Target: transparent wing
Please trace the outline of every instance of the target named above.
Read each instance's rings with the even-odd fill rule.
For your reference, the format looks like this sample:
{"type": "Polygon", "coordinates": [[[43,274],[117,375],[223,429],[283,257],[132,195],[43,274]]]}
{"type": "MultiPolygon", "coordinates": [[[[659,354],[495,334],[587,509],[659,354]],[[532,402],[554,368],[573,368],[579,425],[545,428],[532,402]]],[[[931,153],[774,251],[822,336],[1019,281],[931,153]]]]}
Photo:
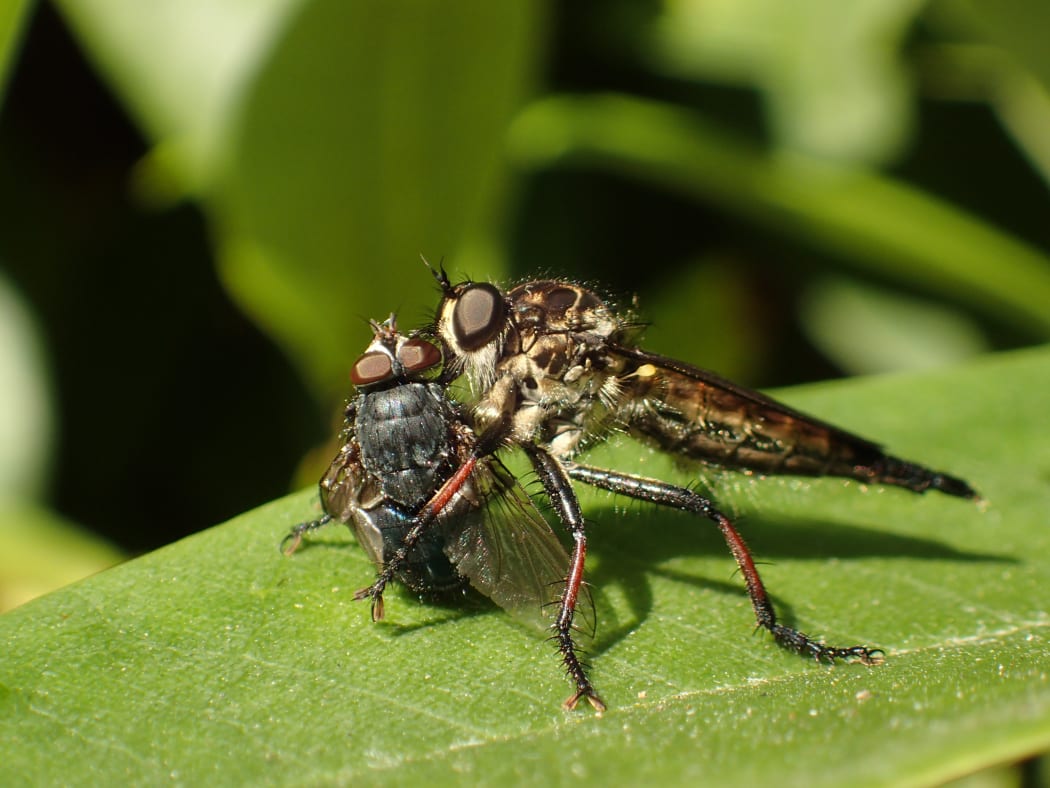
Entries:
{"type": "MultiPolygon", "coordinates": [[[[456,519],[445,546],[445,552],[461,574],[469,579],[473,586],[521,621],[535,626],[548,627],[556,616],[569,564],[568,554],[534,503],[511,473],[496,459],[486,459],[472,477],[477,506],[472,512],[456,519]]],[[[594,633],[594,606],[589,591],[584,587],[577,606],[577,627],[584,632],[594,633]]]]}

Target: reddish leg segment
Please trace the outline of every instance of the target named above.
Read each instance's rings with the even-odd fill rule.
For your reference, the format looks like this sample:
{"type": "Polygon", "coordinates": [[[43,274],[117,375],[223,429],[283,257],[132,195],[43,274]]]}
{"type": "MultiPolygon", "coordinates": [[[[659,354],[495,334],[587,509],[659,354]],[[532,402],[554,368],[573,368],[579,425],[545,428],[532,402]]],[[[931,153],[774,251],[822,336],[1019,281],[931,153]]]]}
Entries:
{"type": "Polygon", "coordinates": [[[533,444],[528,444],[524,448],[560,520],[572,532],[574,544],[564,590],[560,602],[559,613],[553,626],[554,633],[553,638],[557,643],[567,672],[576,685],[576,691],[562,704],[567,710],[575,708],[580,699],[585,697],[597,711],[604,711],[606,706],[594,689],[586,673],[586,668],[577,655],[578,648],[572,636],[574,615],[583,581],[586,552],[585,522],[570,481],[562,464],[544,450],[533,444]]]}
{"type": "Polygon", "coordinates": [[[414,524],[405,535],[399,548],[385,564],[372,585],[356,592],[354,596],[355,601],[370,598],[372,602],[372,619],[379,622],[384,616],[383,592],[405,561],[408,554],[473,473],[479,458],[475,455],[468,458],[423,507],[414,519],[414,524]]]}
{"type": "Polygon", "coordinates": [[[837,659],[857,659],[865,664],[876,664],[882,660],[883,651],[862,646],[840,647],[829,646],[795,629],[779,623],[752,556],[743,539],[728,518],[716,509],[710,500],[690,490],[659,481],[573,463],[565,465],[565,470],[571,478],[618,494],[704,516],[713,521],[719,528],[742,573],[758,624],[770,632],[778,644],[793,651],[809,655],[818,661],[831,662],[837,659]]]}

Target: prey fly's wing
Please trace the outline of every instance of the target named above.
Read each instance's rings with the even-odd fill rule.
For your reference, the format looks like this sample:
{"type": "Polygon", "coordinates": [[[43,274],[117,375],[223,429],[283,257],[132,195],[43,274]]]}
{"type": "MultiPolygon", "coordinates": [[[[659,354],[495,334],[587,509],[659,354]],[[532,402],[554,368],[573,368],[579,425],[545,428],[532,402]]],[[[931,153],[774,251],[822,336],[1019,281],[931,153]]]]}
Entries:
{"type": "MultiPolygon", "coordinates": [[[[518,481],[498,459],[489,457],[480,463],[472,477],[480,505],[470,514],[457,518],[445,545],[445,553],[470,584],[521,621],[534,626],[549,627],[557,614],[559,600],[564,589],[570,558],[548,523],[518,481]]],[[[583,620],[580,629],[592,633],[594,628],[593,602],[587,588],[583,587],[577,613],[583,620]]]]}

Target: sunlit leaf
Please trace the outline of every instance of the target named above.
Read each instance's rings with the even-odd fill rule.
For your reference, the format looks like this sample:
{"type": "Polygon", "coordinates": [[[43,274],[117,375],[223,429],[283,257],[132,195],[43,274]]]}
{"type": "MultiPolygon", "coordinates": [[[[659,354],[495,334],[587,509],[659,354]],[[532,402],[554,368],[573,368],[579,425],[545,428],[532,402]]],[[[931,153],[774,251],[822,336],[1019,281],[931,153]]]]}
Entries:
{"type": "Polygon", "coordinates": [[[51,446],[52,430],[51,395],[41,338],[35,317],[21,294],[0,274],[0,401],[3,405],[0,409],[0,502],[15,499],[31,499],[42,491],[51,446]]]}
{"type": "Polygon", "coordinates": [[[151,0],[147,3],[130,0],[58,0],[61,9],[90,56],[122,98],[125,106],[152,140],[167,150],[184,189],[200,192],[214,182],[224,137],[244,91],[251,85],[252,73],[266,58],[273,40],[306,0],[220,0],[212,2],[177,0],[151,0]]]}
{"type": "Polygon", "coordinates": [[[987,343],[972,320],[937,302],[900,295],[859,281],[843,278],[826,278],[816,282],[807,289],[799,309],[799,321],[811,341],[843,370],[852,375],[924,369],[956,363],[987,351],[987,343]]]}
{"type": "Polygon", "coordinates": [[[668,0],[651,42],[652,57],[662,68],[707,81],[747,85],[761,92],[768,110],[772,134],[779,146],[838,160],[878,163],[894,158],[908,141],[912,123],[913,86],[901,50],[917,14],[925,4],[920,0],[858,0],[847,4],[828,0],[804,0],[787,4],[771,0],[668,0]]]}

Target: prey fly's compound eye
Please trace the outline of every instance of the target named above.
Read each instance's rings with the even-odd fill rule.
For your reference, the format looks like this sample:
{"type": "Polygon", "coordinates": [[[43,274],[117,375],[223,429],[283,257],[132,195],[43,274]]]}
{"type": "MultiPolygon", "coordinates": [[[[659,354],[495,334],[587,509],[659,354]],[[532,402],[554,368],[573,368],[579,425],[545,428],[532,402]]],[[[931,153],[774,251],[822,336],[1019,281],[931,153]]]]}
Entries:
{"type": "Polygon", "coordinates": [[[490,284],[483,283],[472,285],[465,289],[459,297],[453,310],[452,321],[455,338],[463,349],[469,351],[477,350],[495,337],[501,329],[505,318],[506,308],[502,295],[498,289],[490,284]]]}
{"type": "Polygon", "coordinates": [[[407,373],[419,372],[430,368],[440,363],[442,359],[440,351],[433,343],[420,339],[408,339],[397,349],[397,358],[407,373]]]}
{"type": "Polygon", "coordinates": [[[370,385],[382,381],[391,377],[393,373],[391,358],[382,352],[368,352],[358,358],[351,370],[350,375],[351,382],[356,386],[370,385]]]}

